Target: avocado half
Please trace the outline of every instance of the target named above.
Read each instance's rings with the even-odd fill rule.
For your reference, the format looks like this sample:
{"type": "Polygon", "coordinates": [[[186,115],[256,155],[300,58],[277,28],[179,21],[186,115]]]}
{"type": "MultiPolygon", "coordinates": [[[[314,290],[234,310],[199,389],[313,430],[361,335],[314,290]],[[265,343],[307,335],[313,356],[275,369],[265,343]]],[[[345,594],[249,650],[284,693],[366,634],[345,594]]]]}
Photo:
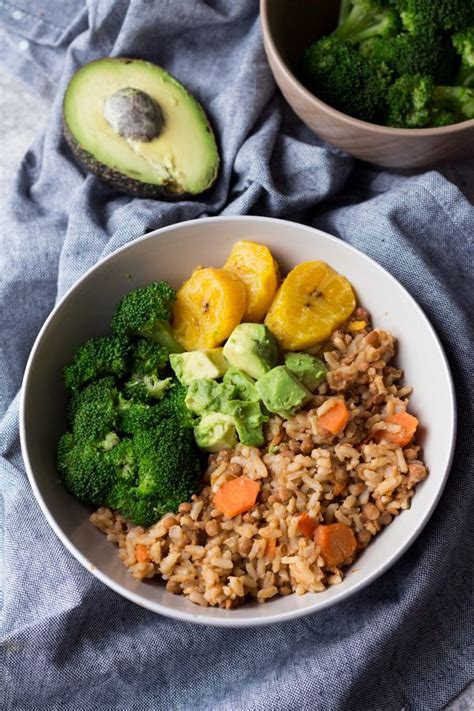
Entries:
{"type": "Polygon", "coordinates": [[[76,72],[66,90],[63,106],[64,128],[65,137],[77,160],[102,180],[121,192],[139,197],[150,198],[176,197],[199,194],[211,186],[218,174],[219,156],[215,138],[203,108],[184,86],[162,68],[147,61],[127,58],[105,58],[88,63],[76,72]]]}

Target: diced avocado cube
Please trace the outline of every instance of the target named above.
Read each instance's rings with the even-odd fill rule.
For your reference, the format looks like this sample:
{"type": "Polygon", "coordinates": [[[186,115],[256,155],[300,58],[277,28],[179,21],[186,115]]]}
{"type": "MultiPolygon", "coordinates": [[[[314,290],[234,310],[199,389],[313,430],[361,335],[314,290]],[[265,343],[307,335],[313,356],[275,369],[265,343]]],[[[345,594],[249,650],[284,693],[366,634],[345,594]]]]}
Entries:
{"type": "Polygon", "coordinates": [[[255,385],[255,381],[238,368],[230,367],[225,374],[223,379],[223,383],[234,388],[235,392],[234,398],[235,397],[240,400],[258,402],[259,398],[255,385]]]}
{"type": "Polygon", "coordinates": [[[277,366],[261,377],[256,383],[256,389],[261,399],[268,410],[285,418],[291,417],[303,406],[311,399],[312,395],[308,389],[300,382],[286,366],[277,366]]]}
{"type": "Polygon", "coordinates": [[[232,400],[226,403],[226,413],[231,415],[235,424],[239,441],[243,444],[251,446],[262,446],[264,442],[263,427],[263,423],[267,421],[268,417],[262,414],[259,402],[251,401],[232,400]]]}
{"type": "Polygon", "coordinates": [[[278,361],[278,347],[276,339],[264,324],[250,323],[242,323],[234,329],[223,348],[224,355],[230,365],[241,370],[252,378],[258,379],[275,366],[278,361]]]}
{"type": "Polygon", "coordinates": [[[227,370],[228,366],[223,354],[223,349],[218,348],[205,351],[192,351],[181,353],[174,353],[169,355],[170,364],[178,379],[184,385],[189,385],[192,381],[205,378],[212,379],[216,379],[222,377],[227,370]]]}
{"type": "Polygon", "coordinates": [[[285,360],[285,365],[300,381],[307,389],[313,392],[321,383],[325,379],[327,372],[326,364],[321,360],[307,353],[299,352],[286,353],[285,360]]]}
{"type": "Polygon", "coordinates": [[[212,452],[216,452],[223,449],[232,448],[237,444],[237,437],[236,428],[232,416],[219,413],[210,413],[204,417],[194,429],[195,440],[199,448],[205,451],[212,452]]]}
{"type": "Polygon", "coordinates": [[[208,357],[213,364],[219,371],[219,376],[217,377],[222,377],[229,368],[229,364],[223,353],[223,347],[217,347],[203,351],[208,357]]]}
{"type": "Polygon", "coordinates": [[[214,380],[207,378],[194,380],[189,384],[185,400],[186,407],[193,412],[201,416],[210,412],[222,412],[226,402],[235,396],[235,390],[233,386],[222,383],[218,383],[214,380]]]}

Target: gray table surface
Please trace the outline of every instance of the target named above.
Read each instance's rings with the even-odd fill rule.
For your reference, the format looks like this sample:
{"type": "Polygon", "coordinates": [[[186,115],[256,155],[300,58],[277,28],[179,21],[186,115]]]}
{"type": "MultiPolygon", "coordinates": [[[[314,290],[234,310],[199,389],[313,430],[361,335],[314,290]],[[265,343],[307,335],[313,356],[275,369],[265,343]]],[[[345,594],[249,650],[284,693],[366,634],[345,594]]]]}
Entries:
{"type": "MultiPolygon", "coordinates": [[[[0,196],[12,187],[12,177],[26,150],[41,131],[45,125],[49,108],[48,104],[29,91],[27,87],[17,79],[0,68],[0,196]]],[[[474,711],[474,681],[465,690],[446,707],[444,711],[474,711]]],[[[437,711],[431,708],[426,711],[437,711]]]]}

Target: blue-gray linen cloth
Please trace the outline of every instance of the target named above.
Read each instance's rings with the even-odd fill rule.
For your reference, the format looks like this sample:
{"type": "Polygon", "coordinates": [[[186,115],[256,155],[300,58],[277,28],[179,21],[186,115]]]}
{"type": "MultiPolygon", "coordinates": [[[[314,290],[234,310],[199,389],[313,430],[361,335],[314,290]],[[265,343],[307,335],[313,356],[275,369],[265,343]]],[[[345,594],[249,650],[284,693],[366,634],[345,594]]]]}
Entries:
{"type": "MultiPolygon", "coordinates": [[[[0,61],[41,95],[54,98],[47,129],[24,157],[8,194],[0,197],[0,440],[2,589],[0,707],[7,709],[170,709],[367,711],[408,709],[432,711],[441,708],[473,679],[473,500],[474,478],[472,398],[473,236],[473,162],[410,174],[379,169],[358,163],[320,140],[302,125],[278,94],[264,55],[256,0],[87,0],[0,0],[0,61]],[[292,219],[324,229],[365,252],[390,271],[411,293],[429,316],[443,342],[454,376],[459,408],[459,431],[453,467],[442,500],[421,536],[389,573],[350,600],[301,620],[255,629],[230,630],[196,626],[161,617],[128,602],[101,584],[70,555],[50,528],[35,501],[22,464],[18,433],[18,396],[25,364],[35,337],[54,303],[96,261],[149,230],[190,218],[246,213],[292,219]],[[64,89],[73,72],[85,62],[106,55],[140,56],[163,65],[184,82],[206,107],[220,142],[223,164],[218,182],[206,196],[172,203],[135,199],[115,193],[76,164],[62,136],[61,105],[64,89]]],[[[420,347],[419,358],[430,358],[420,347]]]]}

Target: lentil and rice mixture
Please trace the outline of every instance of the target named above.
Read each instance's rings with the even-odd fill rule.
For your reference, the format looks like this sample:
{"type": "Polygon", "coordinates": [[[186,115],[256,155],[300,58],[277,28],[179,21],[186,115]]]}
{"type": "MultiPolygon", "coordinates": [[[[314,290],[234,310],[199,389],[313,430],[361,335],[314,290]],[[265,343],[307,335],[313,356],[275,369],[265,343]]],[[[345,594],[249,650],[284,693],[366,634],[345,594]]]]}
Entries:
{"type": "MultiPolygon", "coordinates": [[[[407,410],[411,388],[401,383],[402,371],[391,365],[396,340],[389,331],[367,327],[353,333],[348,325],[334,332],[323,353],[329,373],[309,405],[288,421],[274,415],[266,425],[266,444],[260,449],[242,445],[210,455],[202,492],[181,505],[177,514],[167,514],[148,529],[135,526],[110,509],[100,507],[89,519],[119,547],[119,556],[138,580],[161,575],[169,592],[184,595],[198,605],[231,608],[251,597],[262,603],[276,596],[320,591],[341,582],[346,570],[377,533],[410,505],[417,484],[428,475],[418,447],[414,442],[402,448],[374,433],[387,429],[396,433],[398,425],[384,422],[387,416],[407,410]],[[357,542],[356,553],[337,567],[327,566],[314,539],[306,536],[297,528],[301,512],[306,512],[319,524],[341,523],[351,527],[357,542]],[[213,496],[224,483],[243,474],[259,482],[261,488],[256,505],[246,513],[228,519],[213,505],[213,496]],[[342,397],[350,410],[350,419],[342,433],[334,436],[318,426],[318,418],[342,397]]],[[[355,315],[368,321],[368,313],[359,308],[355,315]]]]}

